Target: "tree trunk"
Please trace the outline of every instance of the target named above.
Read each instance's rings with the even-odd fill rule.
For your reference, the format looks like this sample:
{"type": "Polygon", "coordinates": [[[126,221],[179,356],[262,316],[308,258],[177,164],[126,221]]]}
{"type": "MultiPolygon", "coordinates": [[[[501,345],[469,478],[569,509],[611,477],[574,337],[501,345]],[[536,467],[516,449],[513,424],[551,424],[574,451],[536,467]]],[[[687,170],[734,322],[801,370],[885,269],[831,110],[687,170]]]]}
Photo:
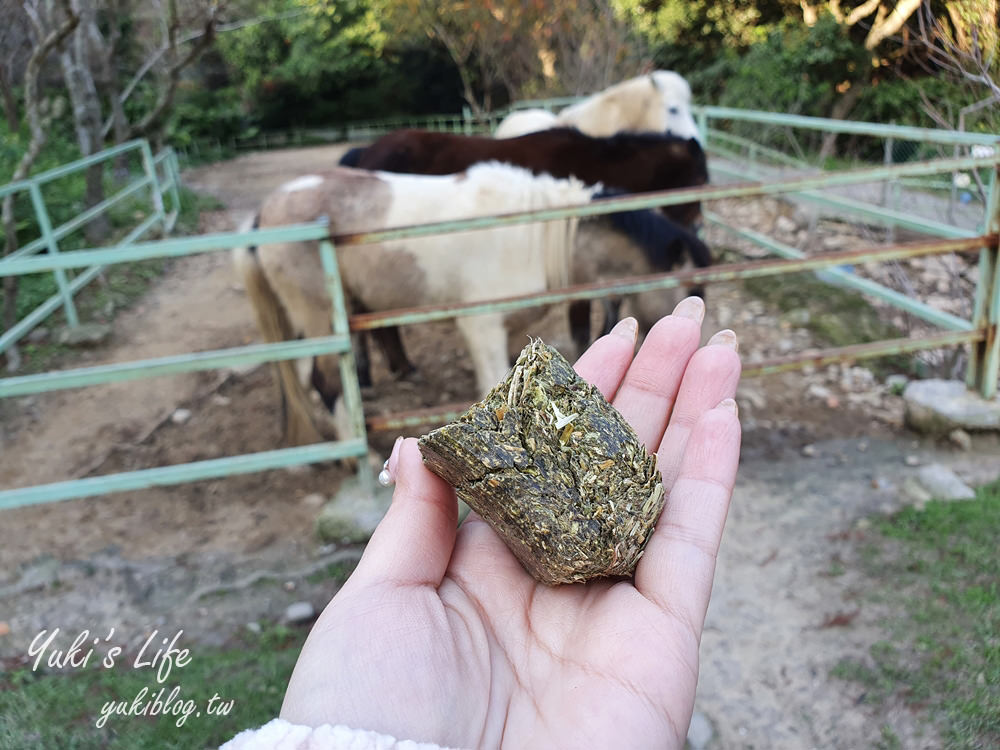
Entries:
{"type": "Polygon", "coordinates": [[[20,124],[18,114],[18,108],[11,83],[7,75],[7,71],[0,64],[0,96],[2,96],[4,110],[9,132],[12,134],[16,133],[20,128],[20,124]]]}
{"type": "MultiPolygon", "coordinates": [[[[103,146],[101,104],[90,64],[89,24],[93,22],[94,7],[88,2],[80,2],[81,23],[74,32],[72,44],[59,55],[66,87],[70,97],[78,145],[83,156],[89,156],[99,151],[103,146]]],[[[85,203],[88,209],[104,199],[103,175],[104,165],[98,164],[87,169],[85,203]]],[[[106,214],[101,214],[87,224],[84,231],[89,246],[99,245],[110,233],[110,223],[106,214]]]]}
{"type": "MultiPolygon", "coordinates": [[[[63,4],[66,19],[56,28],[46,29],[37,13],[30,16],[38,39],[26,66],[24,77],[24,92],[25,114],[31,133],[31,139],[12,176],[11,181],[21,180],[26,177],[45,143],[48,122],[44,121],[39,111],[38,81],[43,63],[51,51],[63,41],[75,28],[79,20],[66,0],[63,4]]],[[[8,194],[3,200],[0,212],[5,238],[4,256],[14,252],[18,247],[13,209],[14,194],[8,194]]],[[[3,312],[5,329],[11,329],[16,322],[16,308],[19,276],[6,276],[3,283],[4,295],[4,308],[3,312]]],[[[14,371],[19,368],[21,359],[16,345],[12,345],[6,352],[8,370],[14,371]]]]}
{"type": "MultiPolygon", "coordinates": [[[[833,106],[829,118],[840,120],[846,119],[850,114],[862,93],[868,86],[867,82],[858,81],[853,83],[847,91],[843,93],[833,106]]],[[[835,154],[837,133],[829,133],[824,136],[819,155],[819,161],[821,165],[826,159],[835,154]]]]}

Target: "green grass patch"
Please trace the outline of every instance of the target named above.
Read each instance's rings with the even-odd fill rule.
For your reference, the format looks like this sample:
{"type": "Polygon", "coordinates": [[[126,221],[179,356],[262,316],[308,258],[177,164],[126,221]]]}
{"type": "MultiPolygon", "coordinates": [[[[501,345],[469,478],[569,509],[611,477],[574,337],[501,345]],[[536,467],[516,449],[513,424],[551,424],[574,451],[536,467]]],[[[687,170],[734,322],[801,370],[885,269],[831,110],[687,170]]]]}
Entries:
{"type": "Polygon", "coordinates": [[[133,669],[130,660],[120,657],[112,668],[95,667],[64,673],[36,673],[26,668],[0,675],[0,748],[61,748],[67,750],[165,750],[216,747],[243,729],[260,725],[277,716],[286,686],[305,637],[304,632],[276,626],[256,636],[250,634],[226,648],[191,647],[191,662],[182,668],[175,666],[161,685],[156,682],[155,669],[133,669]],[[101,711],[109,701],[126,701],[130,705],[140,696],[139,706],[152,702],[162,687],[161,705],[175,687],[180,688],[173,702],[167,704],[168,715],[116,715],[110,715],[100,728],[101,711]],[[178,728],[182,715],[169,713],[176,706],[193,710],[178,728]],[[214,715],[208,715],[208,706],[214,695],[214,715]],[[225,706],[232,700],[231,709],[223,716],[225,706]]]}
{"type": "Polygon", "coordinates": [[[1000,748],[1000,538],[1000,482],[979,489],[975,500],[959,502],[930,502],[923,511],[908,509],[876,523],[875,553],[863,556],[865,567],[878,588],[872,595],[897,607],[903,614],[886,625],[892,638],[874,645],[866,661],[844,660],[832,671],[835,677],[860,683],[866,686],[865,701],[877,706],[896,699],[915,709],[925,709],[942,726],[947,748],[1000,748]]]}

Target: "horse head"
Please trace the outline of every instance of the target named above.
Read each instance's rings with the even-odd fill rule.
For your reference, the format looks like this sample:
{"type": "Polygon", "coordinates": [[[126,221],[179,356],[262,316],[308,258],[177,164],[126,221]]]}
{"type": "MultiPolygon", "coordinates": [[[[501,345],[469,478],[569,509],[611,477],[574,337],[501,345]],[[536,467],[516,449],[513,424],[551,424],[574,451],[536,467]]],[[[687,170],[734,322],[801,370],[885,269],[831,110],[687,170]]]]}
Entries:
{"type": "Polygon", "coordinates": [[[660,70],[649,74],[649,80],[659,95],[664,121],[664,132],[686,138],[692,138],[700,141],[700,134],[696,123],[691,112],[691,102],[692,96],[689,84],[682,76],[672,71],[660,70]]]}

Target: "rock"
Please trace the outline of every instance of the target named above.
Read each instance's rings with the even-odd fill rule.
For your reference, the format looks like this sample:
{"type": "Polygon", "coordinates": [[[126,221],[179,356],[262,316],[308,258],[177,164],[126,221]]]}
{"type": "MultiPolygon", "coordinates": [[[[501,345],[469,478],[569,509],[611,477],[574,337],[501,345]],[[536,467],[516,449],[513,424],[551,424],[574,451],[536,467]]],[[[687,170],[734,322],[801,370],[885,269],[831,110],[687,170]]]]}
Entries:
{"type": "Polygon", "coordinates": [[[963,451],[970,451],[972,447],[972,439],[968,432],[957,427],[956,429],[951,431],[948,436],[950,442],[963,451]]]}
{"type": "Polygon", "coordinates": [[[748,403],[754,409],[760,410],[765,408],[767,404],[766,396],[759,390],[743,382],[738,385],[736,397],[738,402],[748,403]]]}
{"type": "Polygon", "coordinates": [[[112,332],[111,324],[95,323],[84,323],[74,327],[64,327],[59,330],[56,337],[58,343],[70,346],[94,346],[104,343],[110,336],[112,332]]]}
{"type": "Polygon", "coordinates": [[[807,444],[801,448],[801,454],[806,457],[815,457],[817,454],[817,450],[815,446],[811,444],[807,444]]]}
{"type": "Polygon", "coordinates": [[[916,455],[910,454],[905,457],[904,460],[905,465],[912,467],[920,466],[921,461],[920,457],[916,455]]]}
{"type": "Polygon", "coordinates": [[[251,632],[255,634],[260,634],[262,631],[262,627],[259,622],[254,621],[246,623],[246,629],[251,632]]]}
{"type": "Polygon", "coordinates": [[[887,491],[892,490],[894,486],[892,482],[886,478],[881,476],[872,477],[871,484],[872,488],[877,491],[887,491]]]}
{"type": "Polygon", "coordinates": [[[696,710],[692,715],[691,721],[687,733],[687,742],[691,750],[704,750],[709,744],[713,738],[714,732],[711,722],[704,714],[696,710]]]}
{"type": "Polygon", "coordinates": [[[932,496],[916,477],[906,477],[901,487],[901,494],[904,500],[920,509],[929,501],[932,499],[932,496]]]}
{"type": "Polygon", "coordinates": [[[320,508],[326,501],[325,496],[320,493],[310,493],[303,497],[301,501],[305,506],[309,507],[320,508]]]}
{"type": "Polygon", "coordinates": [[[40,326],[30,331],[27,335],[27,340],[32,343],[39,343],[49,338],[50,334],[50,330],[44,326],[40,326]]]}
{"type": "Polygon", "coordinates": [[[231,398],[220,394],[216,394],[212,396],[212,401],[213,405],[225,407],[231,405],[231,398]]]}
{"type": "Polygon", "coordinates": [[[392,489],[374,483],[373,494],[366,493],[361,487],[356,476],[344,481],[341,488],[331,501],[324,506],[316,522],[317,533],[322,541],[346,544],[367,542],[375,528],[381,520],[391,503],[392,489]]]}
{"type": "Polygon", "coordinates": [[[310,601],[299,601],[288,606],[285,611],[283,618],[285,622],[292,624],[299,624],[311,621],[315,618],[316,613],[314,608],[310,601]]]}
{"type": "Polygon", "coordinates": [[[191,410],[183,408],[177,408],[171,415],[170,419],[175,424],[181,425],[189,421],[192,415],[191,410]]]}
{"type": "Polygon", "coordinates": [[[825,401],[832,397],[832,393],[830,389],[817,383],[811,383],[807,390],[807,395],[818,400],[825,401]]]}
{"type": "Polygon", "coordinates": [[[775,223],[775,227],[779,232],[788,233],[794,233],[797,229],[796,223],[791,219],[785,216],[778,216],[775,223]]]}
{"type": "Polygon", "coordinates": [[[968,390],[963,382],[952,380],[924,380],[910,382],[903,393],[907,425],[918,431],[934,434],[946,434],[957,428],[968,430],[1000,430],[1000,397],[986,401],[973,391],[968,390]]]}
{"type": "Polygon", "coordinates": [[[961,500],[972,499],[976,496],[974,490],[966,484],[949,468],[941,464],[934,463],[921,467],[917,473],[916,478],[920,484],[929,494],[933,499],[948,500],[961,500]]]}

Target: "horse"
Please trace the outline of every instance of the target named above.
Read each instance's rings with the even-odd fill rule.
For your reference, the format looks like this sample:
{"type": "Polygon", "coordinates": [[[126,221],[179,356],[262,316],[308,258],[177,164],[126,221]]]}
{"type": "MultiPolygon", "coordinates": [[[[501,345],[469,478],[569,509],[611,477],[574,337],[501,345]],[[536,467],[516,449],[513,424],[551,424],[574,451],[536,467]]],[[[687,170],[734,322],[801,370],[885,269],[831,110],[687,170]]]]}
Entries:
{"type": "MultiPolygon", "coordinates": [[[[572,128],[556,128],[507,139],[459,135],[416,130],[399,130],[378,139],[361,154],[356,165],[361,168],[416,174],[453,174],[481,161],[497,160],[561,178],[576,177],[589,184],[601,183],[609,187],[636,193],[704,185],[708,180],[706,156],[697,140],[673,135],[650,133],[618,133],[609,137],[593,137],[572,128]]],[[[711,255],[702,256],[704,246],[694,235],[701,222],[700,202],[693,202],[661,208],[665,215],[688,230],[686,237],[693,264],[702,266],[711,264],[711,255]]],[[[590,302],[575,302],[569,307],[570,322],[576,342],[588,339],[590,332],[590,302]]],[[[396,330],[388,329],[382,333],[383,345],[398,353],[403,349],[396,330]]],[[[404,355],[392,357],[392,371],[404,376],[414,369],[404,355]]],[[[618,301],[608,299],[605,303],[606,321],[611,324],[618,316],[618,301]]],[[[363,384],[371,383],[361,361],[360,373],[363,384]]]]}
{"type": "MultiPolygon", "coordinates": [[[[345,298],[351,312],[377,311],[422,304],[462,303],[537,292],[597,279],[608,273],[645,273],[670,267],[680,259],[676,233],[684,230],[656,211],[624,211],[605,217],[560,220],[341,248],[338,257],[345,298]]],[[[333,234],[358,232],[368,229],[580,204],[607,197],[602,187],[573,179],[560,179],[507,165],[485,162],[456,175],[424,176],[374,172],[337,167],[325,172],[303,176],[280,187],[263,201],[254,222],[259,228],[306,222],[327,216],[333,234]]],[[[315,242],[296,242],[237,249],[233,254],[264,339],[270,342],[328,335],[332,332],[330,302],[315,242]]],[[[284,441],[298,445],[323,439],[323,432],[312,416],[304,380],[315,386],[333,417],[330,427],[338,438],[352,433],[340,397],[336,355],[323,355],[306,362],[304,368],[288,361],[275,363],[284,408],[284,441]]],[[[509,368],[507,330],[539,318],[535,309],[509,315],[493,314],[456,318],[456,325],[472,356],[478,389],[483,394],[503,378],[509,368]]]]}
{"type": "Polygon", "coordinates": [[[557,127],[559,122],[557,115],[541,108],[531,108],[512,112],[503,119],[494,132],[493,137],[498,139],[515,137],[529,133],[557,127]]]}
{"type": "Polygon", "coordinates": [[[588,135],[605,136],[624,131],[670,133],[680,137],[700,139],[699,131],[691,112],[691,90],[687,81],[674,71],[659,70],[621,82],[564,109],[556,115],[540,109],[521,110],[510,114],[498,126],[495,137],[507,138],[553,127],[575,127],[588,135]]]}
{"type": "Polygon", "coordinates": [[[352,167],[356,167],[362,155],[366,149],[366,147],[353,147],[345,152],[341,157],[338,163],[341,166],[352,167]]]}

